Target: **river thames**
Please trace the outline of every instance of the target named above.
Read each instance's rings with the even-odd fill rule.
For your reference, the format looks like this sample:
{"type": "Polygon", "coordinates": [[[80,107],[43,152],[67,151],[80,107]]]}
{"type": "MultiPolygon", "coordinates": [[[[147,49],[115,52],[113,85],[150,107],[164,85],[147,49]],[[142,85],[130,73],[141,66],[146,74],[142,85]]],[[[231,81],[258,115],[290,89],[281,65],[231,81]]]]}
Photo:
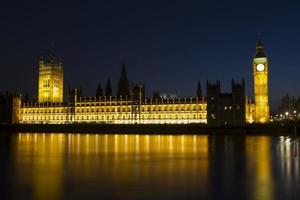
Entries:
{"type": "Polygon", "coordinates": [[[300,199],[300,167],[299,142],[287,136],[231,136],[185,135],[155,135],[69,134],[0,133],[0,172],[1,194],[0,199],[34,199],[38,200],[83,199],[165,199],[254,199],[258,200],[285,199],[300,199]]]}

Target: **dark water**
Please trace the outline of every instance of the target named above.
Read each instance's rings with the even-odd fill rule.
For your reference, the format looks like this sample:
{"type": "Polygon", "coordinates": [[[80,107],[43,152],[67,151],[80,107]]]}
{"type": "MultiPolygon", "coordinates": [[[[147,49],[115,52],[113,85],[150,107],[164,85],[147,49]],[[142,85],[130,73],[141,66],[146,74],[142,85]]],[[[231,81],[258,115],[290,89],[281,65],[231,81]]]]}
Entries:
{"type": "Polygon", "coordinates": [[[1,133],[0,138],[0,172],[1,194],[0,199],[53,199],[147,199],[151,200],[158,199],[259,199],[263,200],[278,199],[300,199],[300,167],[299,142],[295,142],[288,137],[252,136],[208,136],[186,135],[145,135],[65,134],[31,134],[27,133],[13,134],[1,133]]]}

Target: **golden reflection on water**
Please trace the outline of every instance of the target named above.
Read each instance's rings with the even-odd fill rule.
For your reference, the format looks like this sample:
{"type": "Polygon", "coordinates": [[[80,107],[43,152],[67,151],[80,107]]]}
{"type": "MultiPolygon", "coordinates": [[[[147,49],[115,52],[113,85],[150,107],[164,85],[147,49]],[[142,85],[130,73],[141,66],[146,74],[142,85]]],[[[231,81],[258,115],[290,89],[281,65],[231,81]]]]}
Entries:
{"type": "Polygon", "coordinates": [[[271,165],[271,138],[267,136],[254,137],[248,136],[246,139],[246,152],[247,168],[248,176],[251,182],[251,186],[253,189],[253,198],[257,199],[266,200],[273,199],[273,181],[271,165]]]}
{"type": "Polygon", "coordinates": [[[184,135],[119,135],[97,134],[41,134],[19,133],[17,136],[16,157],[20,174],[18,176],[23,183],[33,185],[33,193],[34,199],[59,199],[63,198],[62,193],[64,182],[66,176],[76,182],[87,182],[93,180],[97,181],[105,179],[113,184],[128,183],[134,181],[139,185],[160,186],[168,185],[174,187],[181,185],[203,189],[207,186],[207,181],[209,168],[208,153],[208,136],[184,135]]]}
{"type": "Polygon", "coordinates": [[[32,180],[32,183],[27,183],[34,186],[34,199],[60,199],[61,189],[62,191],[63,167],[63,154],[66,150],[65,147],[64,142],[66,138],[63,134],[52,135],[38,134],[18,134],[17,156],[16,159],[18,164],[17,166],[21,174],[18,177],[24,181],[32,180]],[[30,168],[30,170],[24,170],[26,166],[30,168]]]}
{"type": "MultiPolygon", "coordinates": [[[[282,184],[286,192],[293,193],[293,187],[299,183],[299,142],[293,142],[287,137],[274,138],[267,136],[256,136],[228,137],[189,135],[149,135],[73,134],[41,134],[21,133],[12,135],[12,150],[15,160],[13,167],[14,176],[17,187],[21,186],[28,189],[33,199],[64,199],[66,194],[71,199],[81,199],[88,195],[97,197],[99,189],[113,193],[113,199],[120,199],[125,196],[136,195],[135,191],[139,191],[137,195],[147,194],[148,195],[155,194],[159,195],[177,192],[185,198],[187,194],[197,194],[200,199],[214,197],[208,192],[217,193],[221,187],[226,189],[226,184],[231,183],[229,179],[219,184],[219,179],[214,178],[224,167],[229,166],[229,170],[237,181],[233,184],[245,185],[246,198],[251,199],[257,199],[270,200],[276,197],[275,184],[282,184]],[[235,169],[234,161],[245,163],[246,168],[235,169]],[[245,174],[245,178],[240,178],[246,182],[239,182],[239,174],[245,174]],[[74,188],[80,188],[80,192],[73,192],[74,188]],[[221,166],[212,166],[216,163],[221,166]],[[221,152],[217,151],[221,146],[221,152]],[[276,179],[273,177],[277,172],[276,179]],[[232,154],[239,151],[239,154],[232,154]]],[[[236,193],[235,188],[229,188],[228,193],[236,193]]],[[[240,163],[235,163],[239,166],[244,166],[240,163]]]]}

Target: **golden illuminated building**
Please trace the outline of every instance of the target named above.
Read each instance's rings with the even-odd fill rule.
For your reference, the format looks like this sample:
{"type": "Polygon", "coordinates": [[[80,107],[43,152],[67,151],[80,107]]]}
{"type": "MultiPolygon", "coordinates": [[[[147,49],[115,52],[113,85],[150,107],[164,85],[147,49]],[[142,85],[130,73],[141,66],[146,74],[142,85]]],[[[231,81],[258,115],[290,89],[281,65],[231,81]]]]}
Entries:
{"type": "Polygon", "coordinates": [[[246,106],[245,110],[246,116],[246,123],[254,123],[255,117],[255,104],[248,99],[248,96],[246,96],[246,102],[245,100],[246,106]]]}
{"type": "Polygon", "coordinates": [[[63,62],[62,60],[58,62],[54,56],[50,55],[48,60],[46,60],[42,57],[40,58],[39,65],[39,70],[38,91],[38,102],[40,103],[47,102],[51,103],[56,102],[63,102],[63,75],[64,71],[63,66],[63,62]]]}
{"type": "Polygon", "coordinates": [[[63,102],[63,61],[57,62],[54,56],[50,56],[46,62],[42,57],[39,63],[39,78],[38,99],[38,103],[22,103],[21,97],[15,97],[13,104],[13,123],[46,124],[84,123],[98,123],[121,124],[164,124],[168,123],[173,124],[206,123],[206,102],[204,98],[174,98],[158,99],[144,98],[143,100],[140,93],[137,101],[132,98],[112,97],[113,96],[94,97],[77,97],[77,90],[75,89],[74,99],[70,102],[63,102]]]}
{"type": "Polygon", "coordinates": [[[17,123],[50,123],[54,124],[69,123],[83,123],[87,122],[96,123],[127,124],[162,124],[169,123],[173,124],[202,123],[206,123],[206,102],[202,99],[194,98],[152,99],[144,99],[140,104],[136,104],[131,100],[112,98],[114,97],[96,99],[95,97],[91,97],[82,99],[81,98],[73,103],[46,103],[26,104],[20,105],[17,123]]]}
{"type": "MultiPolygon", "coordinates": [[[[77,123],[98,123],[121,124],[179,124],[202,123],[207,123],[207,103],[206,98],[201,97],[191,98],[144,98],[139,87],[139,94],[131,96],[121,97],[104,96],[90,97],[78,97],[75,89],[73,100],[66,102],[63,101],[63,82],[64,72],[63,61],[58,61],[52,54],[47,60],[40,58],[39,65],[38,102],[34,103],[23,103],[20,96],[13,99],[13,108],[12,119],[13,123],[35,123],[54,124],[77,123]]],[[[236,106],[236,109],[243,111],[242,117],[237,118],[248,123],[264,123],[269,122],[268,80],[268,60],[264,53],[264,49],[261,38],[256,47],[256,54],[253,60],[254,94],[255,98],[254,103],[248,101],[248,97],[241,98],[241,104],[245,105],[245,109],[241,109],[241,106],[236,106]]],[[[225,102],[229,104],[220,108],[220,102],[216,102],[216,106],[221,109],[227,111],[227,108],[233,108],[233,103],[225,102]]],[[[127,77],[124,82],[128,82],[127,77]]]]}
{"type": "Polygon", "coordinates": [[[260,38],[257,44],[256,49],[256,54],[253,60],[253,67],[254,87],[255,109],[255,120],[253,120],[257,123],[264,123],[269,122],[269,108],[268,87],[268,60],[264,52],[264,46],[263,46],[261,38],[260,38]]]}
{"type": "Polygon", "coordinates": [[[204,98],[179,98],[155,99],[147,98],[143,99],[139,93],[139,101],[132,98],[127,98],[107,96],[99,97],[77,97],[77,89],[75,92],[73,101],[69,102],[63,102],[63,65],[62,61],[58,62],[52,54],[46,62],[42,57],[39,63],[39,78],[38,99],[38,103],[22,103],[21,97],[15,97],[13,104],[13,123],[46,124],[84,123],[98,123],[121,124],[164,124],[168,123],[173,124],[206,123],[206,102],[204,98]]]}

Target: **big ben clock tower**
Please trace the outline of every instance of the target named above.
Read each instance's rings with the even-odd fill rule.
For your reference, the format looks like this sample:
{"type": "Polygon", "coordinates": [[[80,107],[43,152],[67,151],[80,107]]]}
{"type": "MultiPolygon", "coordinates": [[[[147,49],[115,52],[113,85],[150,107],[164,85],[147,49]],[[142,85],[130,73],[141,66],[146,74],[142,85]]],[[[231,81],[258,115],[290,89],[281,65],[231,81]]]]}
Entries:
{"type": "Polygon", "coordinates": [[[255,108],[255,122],[258,123],[265,123],[269,122],[269,108],[268,87],[268,60],[264,52],[264,48],[261,37],[259,40],[256,46],[256,53],[253,59],[253,68],[254,86],[255,108]]]}

